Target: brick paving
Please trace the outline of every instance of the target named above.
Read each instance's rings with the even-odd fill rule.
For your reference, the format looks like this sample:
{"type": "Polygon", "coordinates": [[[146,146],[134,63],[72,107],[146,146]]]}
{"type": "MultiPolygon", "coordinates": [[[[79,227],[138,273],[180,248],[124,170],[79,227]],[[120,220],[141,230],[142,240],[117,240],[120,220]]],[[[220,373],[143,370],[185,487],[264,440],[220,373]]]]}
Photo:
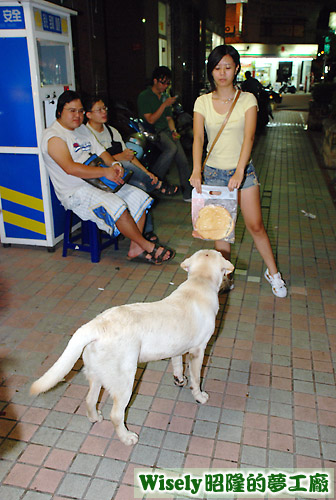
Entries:
{"type": "Polygon", "coordinates": [[[290,295],[285,299],[276,299],[263,277],[264,265],[239,215],[232,260],[235,265],[235,289],[228,295],[221,295],[215,333],[207,346],[203,369],[203,386],[211,396],[206,406],[194,403],[189,387],[180,389],[173,385],[170,360],[139,365],[127,419],[129,428],[139,433],[139,444],[127,448],[117,439],[109,418],[112,402],[103,391],[99,400],[105,421],[91,425],[84,414],[87,384],[78,361],[64,382],[44,395],[34,398],[29,395],[29,387],[60,355],[75,329],[108,307],[125,303],[159,300],[172,292],[186,277],[178,265],[185,257],[210,244],[191,238],[190,205],[179,198],[160,201],[154,211],[155,227],[160,239],[176,249],[176,258],[170,263],[156,267],[126,262],[127,242],[121,241],[119,251],[106,249],[99,264],[91,264],[89,255],[71,252],[63,259],[60,245],[54,254],[40,248],[21,247],[1,248],[0,331],[0,500],[63,500],[67,499],[104,500],[129,500],[134,498],[133,471],[135,467],[162,469],[196,467],[215,470],[245,468],[336,468],[336,398],[335,381],[336,337],[335,276],[336,245],[335,240],[336,222],[335,209],[313,150],[310,136],[305,127],[307,116],[305,112],[280,110],[275,113],[274,121],[258,139],[253,156],[260,178],[263,216],[279,267],[288,285],[290,295]],[[317,217],[310,219],[302,210],[317,217]]]}

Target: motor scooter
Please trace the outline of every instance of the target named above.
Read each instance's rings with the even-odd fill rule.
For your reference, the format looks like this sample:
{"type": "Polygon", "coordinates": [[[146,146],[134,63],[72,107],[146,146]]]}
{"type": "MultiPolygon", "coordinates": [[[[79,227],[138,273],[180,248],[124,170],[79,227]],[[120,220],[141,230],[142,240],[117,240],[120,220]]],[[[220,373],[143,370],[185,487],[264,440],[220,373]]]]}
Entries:
{"type": "Polygon", "coordinates": [[[188,113],[184,109],[180,102],[175,102],[172,107],[173,113],[173,117],[176,129],[180,136],[180,141],[186,153],[191,152],[193,141],[193,117],[188,113]]]}
{"type": "Polygon", "coordinates": [[[288,93],[295,94],[297,89],[296,88],[294,85],[288,84],[288,82],[283,82],[282,85],[279,90],[280,93],[288,93]]]}
{"type": "Polygon", "coordinates": [[[161,139],[152,127],[143,120],[134,116],[127,104],[123,102],[115,102],[114,104],[112,124],[120,133],[125,143],[126,147],[134,151],[137,159],[147,168],[154,164],[160,153],[160,151],[157,145],[161,139]]]}
{"type": "Polygon", "coordinates": [[[273,88],[271,84],[269,84],[263,88],[268,92],[269,98],[271,101],[277,104],[280,104],[282,101],[282,96],[281,92],[276,92],[273,88]]]}
{"type": "Polygon", "coordinates": [[[257,130],[261,131],[266,127],[269,122],[270,118],[273,119],[273,114],[269,94],[266,89],[262,87],[258,95],[258,103],[257,126],[257,130]]]}

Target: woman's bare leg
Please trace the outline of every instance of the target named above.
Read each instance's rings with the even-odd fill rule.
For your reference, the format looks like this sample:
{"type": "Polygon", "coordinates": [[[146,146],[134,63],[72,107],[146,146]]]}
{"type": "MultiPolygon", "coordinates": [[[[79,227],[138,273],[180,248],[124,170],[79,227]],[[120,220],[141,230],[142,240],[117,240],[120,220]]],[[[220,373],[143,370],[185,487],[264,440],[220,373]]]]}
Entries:
{"type": "Polygon", "coordinates": [[[272,276],[278,272],[270,242],[263,223],[261,210],[259,186],[252,186],[252,187],[240,190],[238,193],[238,199],[245,224],[253,239],[256,247],[268,268],[270,273],[272,276]]]}
{"type": "Polygon", "coordinates": [[[222,252],[221,253],[225,259],[230,261],[231,251],[231,244],[227,242],[220,240],[217,241],[216,240],[214,245],[216,250],[220,252],[222,252]]]}

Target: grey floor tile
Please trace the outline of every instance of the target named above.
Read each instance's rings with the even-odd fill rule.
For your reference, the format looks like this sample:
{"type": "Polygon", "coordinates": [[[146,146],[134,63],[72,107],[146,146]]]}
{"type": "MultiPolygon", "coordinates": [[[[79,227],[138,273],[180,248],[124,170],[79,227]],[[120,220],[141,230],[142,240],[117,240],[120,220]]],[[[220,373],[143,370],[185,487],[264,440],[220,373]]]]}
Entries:
{"type": "Polygon", "coordinates": [[[317,440],[309,439],[300,437],[296,437],[296,450],[297,454],[303,455],[311,457],[320,458],[321,453],[320,448],[319,441],[317,440]]]}
{"type": "Polygon", "coordinates": [[[232,370],[230,370],[228,380],[231,382],[239,383],[244,384],[248,384],[249,374],[248,372],[243,372],[232,370]]]}
{"type": "Polygon", "coordinates": [[[137,444],[134,448],[130,456],[130,460],[135,463],[146,466],[152,466],[156,461],[159,451],[159,449],[152,446],[137,444]]]}
{"type": "Polygon", "coordinates": [[[231,374],[233,370],[235,370],[239,372],[246,372],[248,373],[250,369],[250,362],[248,361],[239,360],[233,359],[231,363],[231,374]]]}
{"type": "Polygon", "coordinates": [[[24,493],[25,490],[23,489],[18,488],[9,486],[0,485],[0,496],[1,500],[17,500],[21,498],[24,493]]]}
{"type": "Polygon", "coordinates": [[[195,417],[199,420],[203,420],[213,422],[218,422],[221,410],[220,408],[214,407],[207,405],[200,405],[198,411],[195,417]]]}
{"type": "Polygon", "coordinates": [[[178,390],[177,387],[173,386],[169,386],[165,385],[163,386],[159,385],[158,389],[156,392],[155,396],[158,397],[175,400],[178,394],[178,390]]]}
{"type": "Polygon", "coordinates": [[[131,404],[133,408],[141,409],[144,410],[148,410],[151,406],[152,403],[154,399],[152,396],[147,396],[140,394],[136,394],[132,396],[130,404],[131,404]]]}
{"type": "Polygon", "coordinates": [[[193,430],[193,435],[201,437],[212,438],[216,437],[217,429],[217,423],[214,423],[206,421],[200,420],[196,420],[193,430]]]}
{"type": "Polygon", "coordinates": [[[132,424],[141,426],[142,425],[143,425],[148,415],[148,410],[142,410],[135,408],[131,407],[128,409],[127,416],[127,420],[128,424],[132,424]]]}
{"type": "Polygon", "coordinates": [[[333,374],[323,372],[315,371],[314,370],[314,374],[316,383],[324,384],[335,385],[335,378],[333,374]]]}
{"type": "Polygon", "coordinates": [[[80,499],[83,497],[84,493],[90,482],[90,478],[79,474],[67,474],[64,478],[59,487],[57,491],[58,495],[63,496],[61,495],[68,496],[72,499],[80,499]]]}
{"type": "Polygon", "coordinates": [[[159,457],[157,461],[157,467],[161,468],[170,469],[182,468],[184,461],[184,454],[179,452],[168,450],[162,450],[159,457]]]}
{"type": "Polygon", "coordinates": [[[94,456],[87,454],[78,454],[71,465],[70,470],[71,473],[75,473],[88,475],[92,476],[100,461],[100,457],[94,456]]]}
{"type": "Polygon", "coordinates": [[[291,366],[291,358],[288,356],[277,355],[273,355],[273,358],[272,363],[275,365],[284,366],[288,367],[291,366]]]}
{"type": "Polygon", "coordinates": [[[86,435],[86,434],[69,431],[64,431],[60,436],[56,444],[56,447],[59,448],[72,451],[78,451],[85,440],[87,436],[86,435]]]}
{"type": "Polygon", "coordinates": [[[213,367],[209,367],[208,373],[207,374],[207,378],[212,379],[226,381],[228,377],[228,370],[226,369],[222,369],[213,367]]]}
{"type": "Polygon", "coordinates": [[[252,398],[268,401],[270,399],[271,389],[267,387],[251,386],[249,388],[249,397],[252,398]]]}
{"type": "MultiPolygon", "coordinates": [[[[273,348],[273,354],[276,355],[281,356],[285,356],[288,358],[291,354],[291,350],[290,346],[280,345],[274,345],[273,348]]],[[[275,359],[275,362],[274,360],[273,364],[277,364],[275,359]]]]}
{"type": "Polygon", "coordinates": [[[161,448],[171,450],[185,452],[187,448],[190,439],[189,435],[178,434],[180,433],[167,432],[161,448]]]}
{"type": "Polygon", "coordinates": [[[240,411],[226,409],[222,412],[220,420],[221,423],[230,424],[234,424],[240,426],[244,425],[243,424],[244,416],[244,412],[240,411]]]}
{"type": "Polygon", "coordinates": [[[254,362],[270,364],[272,360],[271,354],[270,354],[266,352],[262,352],[254,351],[252,354],[252,361],[254,362]]]}
{"type": "Polygon", "coordinates": [[[55,444],[62,434],[62,430],[54,429],[46,427],[40,427],[35,433],[31,441],[32,443],[50,446],[56,445],[55,444]]]}
{"type": "Polygon", "coordinates": [[[306,381],[311,382],[313,379],[311,370],[298,369],[294,368],[293,371],[293,379],[306,381]]]}
{"type": "Polygon", "coordinates": [[[249,464],[252,466],[256,466],[265,467],[266,465],[266,449],[253,446],[243,445],[242,448],[241,458],[241,462],[245,464],[249,464]]]}
{"type": "Polygon", "coordinates": [[[114,481],[120,481],[125,469],[127,465],[125,461],[111,459],[107,458],[102,458],[96,471],[95,476],[96,477],[114,481]]]}
{"type": "Polygon", "coordinates": [[[294,432],[295,436],[303,437],[313,439],[317,439],[319,438],[318,433],[318,427],[316,424],[308,422],[302,421],[295,421],[294,424],[294,432]]]}
{"type": "Polygon", "coordinates": [[[51,500],[52,498],[52,496],[46,493],[36,492],[32,491],[28,491],[22,498],[22,500],[51,500]]]}
{"type": "Polygon", "coordinates": [[[72,415],[70,414],[60,412],[56,411],[51,411],[48,415],[43,423],[44,426],[62,430],[66,428],[72,417],[72,415]]]}
{"type": "Polygon", "coordinates": [[[140,434],[139,439],[139,443],[145,445],[149,445],[157,447],[160,447],[164,438],[165,434],[166,433],[162,430],[149,428],[147,427],[143,427],[140,434]]]}
{"type": "Polygon", "coordinates": [[[276,402],[271,402],[270,407],[270,414],[273,416],[285,418],[292,418],[292,414],[293,412],[292,408],[289,404],[285,404],[276,402]]]}
{"type": "Polygon", "coordinates": [[[294,380],[293,383],[294,388],[294,392],[301,392],[309,394],[314,394],[314,384],[310,382],[307,382],[298,380],[294,380]]]}
{"type": "Polygon", "coordinates": [[[272,388],[271,393],[271,401],[273,402],[277,402],[281,403],[290,404],[292,403],[292,393],[289,391],[281,390],[272,388]]]}
{"type": "Polygon", "coordinates": [[[321,436],[321,440],[325,442],[334,443],[336,443],[336,428],[334,427],[327,426],[321,425],[320,428],[321,436]]]}
{"type": "Polygon", "coordinates": [[[316,383],[316,393],[320,396],[324,396],[334,398],[336,398],[336,390],[335,386],[324,384],[320,384],[316,383]]]}
{"type": "Polygon", "coordinates": [[[95,478],[91,483],[85,496],[85,500],[100,500],[111,500],[114,496],[118,484],[111,481],[107,481],[103,479],[99,479],[95,478]]]}
{"type": "Polygon", "coordinates": [[[109,500],[113,499],[118,483],[109,480],[105,480],[94,478],[89,487],[87,492],[85,496],[85,500],[109,500]]]}
{"type": "Polygon", "coordinates": [[[254,413],[258,413],[266,415],[269,413],[269,402],[267,401],[262,400],[258,399],[248,398],[246,406],[246,411],[254,413]]]}
{"type": "Polygon", "coordinates": [[[290,453],[283,452],[274,450],[269,450],[268,455],[268,467],[275,468],[290,468],[294,466],[294,458],[292,454],[290,453]]]}
{"type": "Polygon", "coordinates": [[[242,434],[242,427],[238,427],[234,425],[222,424],[220,424],[219,429],[218,435],[218,439],[231,442],[240,443],[242,434]]]}
{"type": "Polygon", "coordinates": [[[88,419],[86,416],[78,415],[72,415],[71,417],[70,415],[70,420],[66,427],[66,431],[71,431],[84,433],[88,433],[92,426],[92,424],[88,419]]]}
{"type": "Polygon", "coordinates": [[[336,444],[326,443],[328,442],[322,442],[322,451],[324,459],[332,461],[335,461],[336,453],[336,444]]]}

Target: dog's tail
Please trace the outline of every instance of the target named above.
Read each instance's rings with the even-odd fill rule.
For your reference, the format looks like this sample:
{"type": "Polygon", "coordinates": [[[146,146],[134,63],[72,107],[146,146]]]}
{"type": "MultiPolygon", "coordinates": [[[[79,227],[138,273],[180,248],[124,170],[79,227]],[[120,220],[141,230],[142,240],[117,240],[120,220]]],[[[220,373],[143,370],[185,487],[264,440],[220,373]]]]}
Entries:
{"type": "Polygon", "coordinates": [[[80,356],[84,348],[90,343],[98,338],[98,333],[97,329],[88,324],[86,324],[79,328],[72,337],[64,351],[60,357],[48,371],[43,376],[33,383],[30,389],[30,394],[37,395],[48,390],[53,387],[65,377],[65,376],[71,369],[80,356]]]}

